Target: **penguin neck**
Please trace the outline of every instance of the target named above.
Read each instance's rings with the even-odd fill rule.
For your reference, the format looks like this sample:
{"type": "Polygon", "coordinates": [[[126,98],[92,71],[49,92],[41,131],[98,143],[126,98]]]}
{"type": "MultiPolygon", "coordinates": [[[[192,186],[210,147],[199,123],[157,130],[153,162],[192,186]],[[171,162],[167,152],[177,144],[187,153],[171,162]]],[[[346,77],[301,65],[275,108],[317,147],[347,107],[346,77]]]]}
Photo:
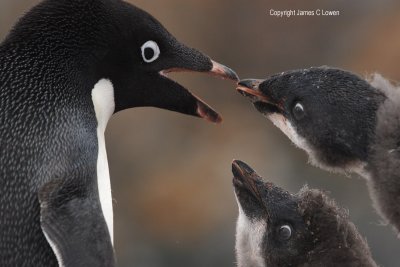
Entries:
{"type": "Polygon", "coordinates": [[[236,242],[235,247],[236,253],[237,267],[244,267],[248,266],[257,267],[266,267],[265,260],[263,254],[263,239],[265,235],[266,227],[266,222],[261,220],[257,221],[251,221],[245,214],[238,200],[239,214],[236,227],[236,242]]]}
{"type": "Polygon", "coordinates": [[[98,190],[101,207],[105,221],[107,225],[111,240],[113,243],[113,212],[112,201],[111,186],[107,156],[105,142],[105,137],[104,135],[107,124],[115,109],[114,92],[114,87],[110,80],[106,79],[102,79],[97,82],[92,90],[92,99],[97,121],[98,156],[97,157],[97,180],[98,190]]]}

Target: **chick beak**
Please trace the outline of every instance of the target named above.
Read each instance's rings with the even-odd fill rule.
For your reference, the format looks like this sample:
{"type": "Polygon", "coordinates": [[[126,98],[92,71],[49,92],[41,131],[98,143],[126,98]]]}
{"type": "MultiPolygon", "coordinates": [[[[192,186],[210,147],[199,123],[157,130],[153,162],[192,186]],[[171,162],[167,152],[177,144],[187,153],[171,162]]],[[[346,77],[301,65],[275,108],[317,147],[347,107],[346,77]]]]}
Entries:
{"type": "Polygon", "coordinates": [[[237,90],[240,93],[244,96],[249,98],[254,102],[260,101],[263,102],[270,102],[267,96],[264,95],[259,89],[260,84],[264,81],[263,80],[257,79],[245,79],[247,80],[242,80],[238,83],[237,90]]]}
{"type": "Polygon", "coordinates": [[[263,203],[259,190],[259,183],[262,182],[261,177],[249,166],[245,163],[239,160],[234,160],[232,163],[232,172],[234,176],[233,181],[234,186],[237,191],[241,191],[244,189],[251,193],[259,202],[259,203],[263,203]]]}

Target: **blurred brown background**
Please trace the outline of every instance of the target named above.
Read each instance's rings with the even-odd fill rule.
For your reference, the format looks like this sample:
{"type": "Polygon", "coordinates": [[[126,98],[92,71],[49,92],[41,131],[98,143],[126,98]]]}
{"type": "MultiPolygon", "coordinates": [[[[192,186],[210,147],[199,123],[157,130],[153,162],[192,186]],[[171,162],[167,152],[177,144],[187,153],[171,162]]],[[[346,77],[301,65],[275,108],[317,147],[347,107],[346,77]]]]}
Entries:
{"type": "MultiPolygon", "coordinates": [[[[110,122],[107,133],[107,143],[115,204],[115,247],[120,266],[152,267],[165,266],[234,266],[234,232],[237,209],[232,191],[230,165],[233,157],[250,163],[262,176],[295,193],[304,184],[328,190],[341,206],[348,208],[352,219],[371,246],[376,261],[382,266],[398,266],[400,259],[400,244],[390,227],[384,226],[372,208],[365,183],[361,178],[329,174],[308,165],[306,154],[295,148],[290,141],[257,112],[234,89],[234,84],[201,75],[181,74],[174,77],[221,112],[224,117],[223,125],[212,125],[201,120],[151,108],[130,110],[116,115],[110,122]]],[[[234,68],[242,78],[260,78],[289,69],[323,65],[329,65],[351,70],[362,75],[377,71],[391,79],[400,81],[400,3],[394,0],[323,1],[319,0],[300,1],[280,0],[263,1],[223,0],[216,1],[204,0],[131,0],[137,5],[154,15],[182,42],[201,50],[216,60],[234,68]],[[304,17],[276,18],[268,15],[271,8],[278,10],[289,9],[313,10],[318,8],[340,11],[340,17],[304,17]]],[[[0,36],[4,37],[16,20],[39,0],[0,0],[0,36]]]]}

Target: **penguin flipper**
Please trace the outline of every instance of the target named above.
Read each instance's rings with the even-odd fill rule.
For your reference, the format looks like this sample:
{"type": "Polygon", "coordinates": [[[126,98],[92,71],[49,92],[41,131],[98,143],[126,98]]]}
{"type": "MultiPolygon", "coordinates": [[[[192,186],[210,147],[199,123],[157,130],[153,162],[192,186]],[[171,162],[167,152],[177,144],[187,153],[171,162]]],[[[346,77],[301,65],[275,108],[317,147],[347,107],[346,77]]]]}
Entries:
{"type": "Polygon", "coordinates": [[[102,214],[99,201],[94,201],[90,198],[91,194],[81,181],[77,183],[73,180],[68,180],[57,179],[46,184],[39,190],[40,214],[41,226],[44,233],[57,258],[59,265],[64,267],[81,266],[115,266],[114,252],[105,220],[102,214]]]}

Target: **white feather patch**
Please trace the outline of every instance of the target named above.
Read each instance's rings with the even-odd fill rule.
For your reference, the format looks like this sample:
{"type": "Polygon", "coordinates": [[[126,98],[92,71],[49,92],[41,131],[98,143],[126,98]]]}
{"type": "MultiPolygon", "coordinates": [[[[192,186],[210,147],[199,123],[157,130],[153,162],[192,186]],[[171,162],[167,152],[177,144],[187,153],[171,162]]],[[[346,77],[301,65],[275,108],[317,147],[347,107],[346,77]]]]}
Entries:
{"type": "Polygon", "coordinates": [[[105,137],[104,135],[107,124],[115,109],[114,92],[113,86],[110,80],[106,79],[101,79],[94,87],[92,90],[92,99],[96,115],[98,125],[97,127],[98,147],[97,172],[98,188],[102,211],[107,225],[112,243],[113,243],[113,213],[112,198],[110,178],[105,142],[105,137]]]}
{"type": "Polygon", "coordinates": [[[309,158],[309,163],[315,166],[328,171],[335,173],[341,173],[354,172],[367,179],[369,179],[369,175],[366,171],[365,168],[367,164],[363,162],[358,161],[352,162],[342,167],[335,167],[329,166],[320,161],[315,153],[313,148],[307,141],[306,139],[300,136],[290,122],[283,115],[276,113],[267,115],[267,118],[271,120],[275,126],[279,128],[297,147],[304,150],[308,154],[309,158]]]}
{"type": "Polygon", "coordinates": [[[310,146],[304,138],[297,134],[296,130],[294,128],[290,122],[283,115],[276,113],[272,113],[274,114],[267,115],[267,118],[271,120],[275,126],[279,128],[297,147],[302,149],[306,151],[310,156],[313,160],[315,158],[314,153],[310,146]]]}
{"type": "Polygon", "coordinates": [[[267,228],[266,222],[262,220],[250,220],[245,214],[238,200],[239,210],[239,215],[236,228],[236,243],[235,247],[236,251],[236,255],[238,267],[266,267],[265,260],[263,254],[262,242],[267,228]]]}

